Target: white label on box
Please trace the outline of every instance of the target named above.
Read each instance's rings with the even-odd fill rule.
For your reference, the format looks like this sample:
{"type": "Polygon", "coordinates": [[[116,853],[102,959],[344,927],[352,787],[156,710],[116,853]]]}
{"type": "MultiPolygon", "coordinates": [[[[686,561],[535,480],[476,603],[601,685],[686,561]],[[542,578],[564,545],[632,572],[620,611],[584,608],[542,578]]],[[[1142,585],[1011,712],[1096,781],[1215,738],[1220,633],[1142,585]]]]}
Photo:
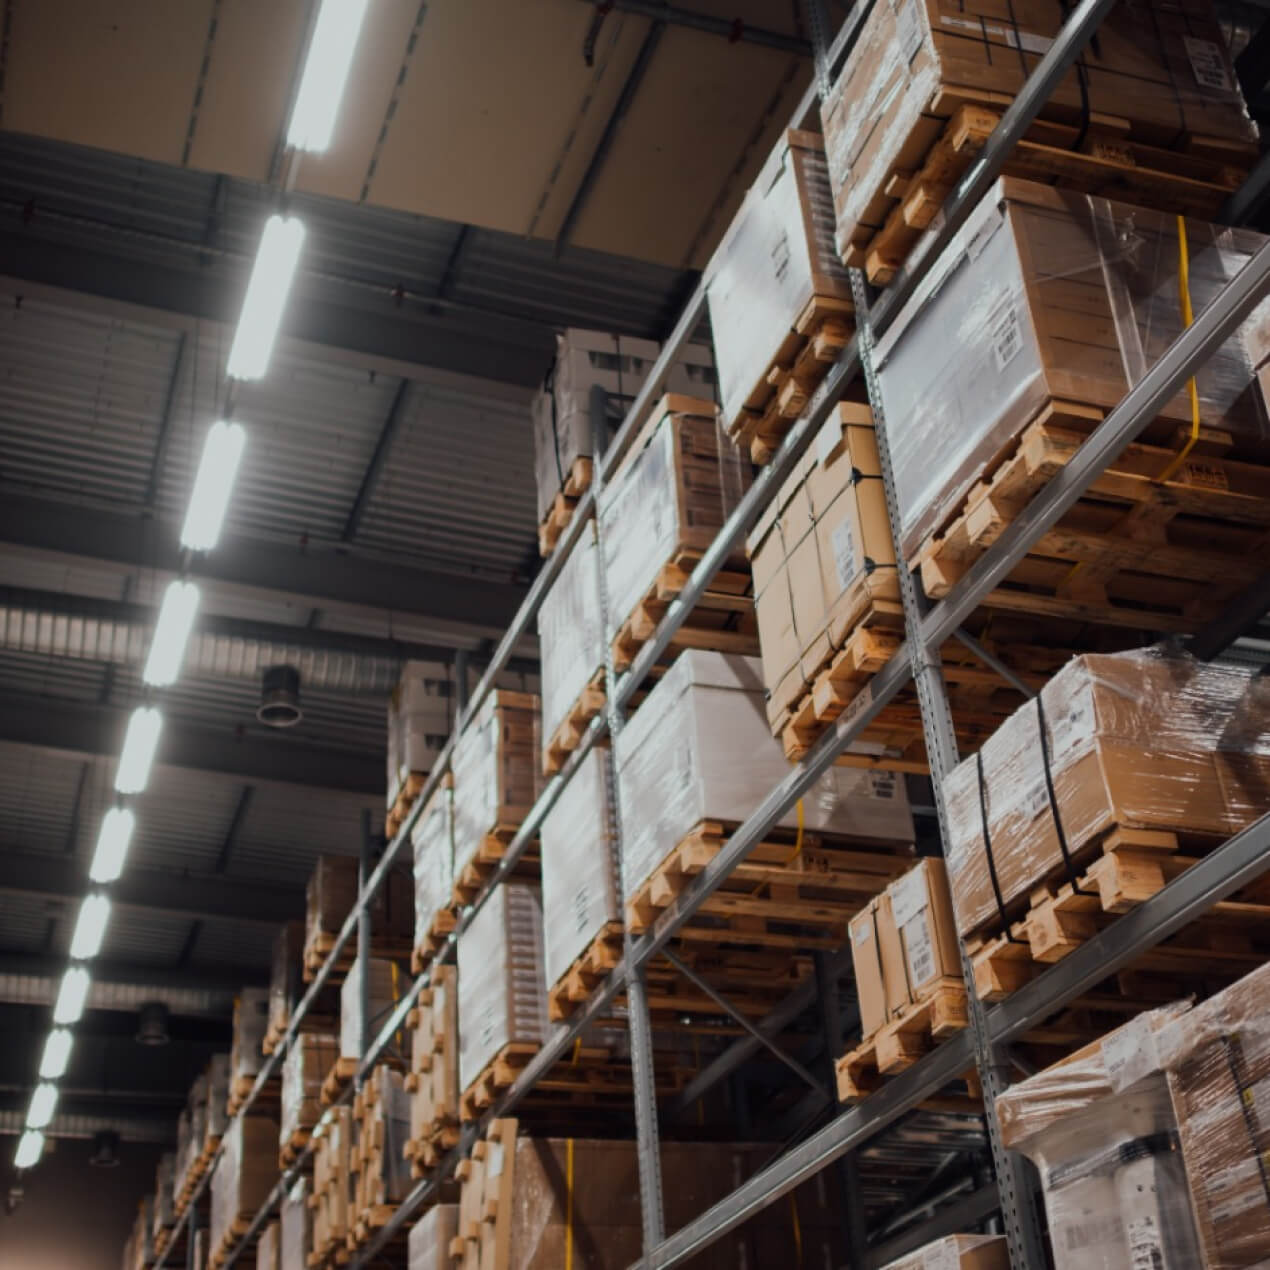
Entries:
{"type": "Polygon", "coordinates": [[[897,797],[898,788],[897,775],[893,772],[879,770],[867,772],[870,797],[891,801],[897,797]]]}
{"type": "Polygon", "coordinates": [[[843,438],[842,424],[840,418],[835,410],[821,428],[817,435],[816,444],[816,452],[818,464],[824,465],[831,457],[843,438]]]}
{"type": "Polygon", "coordinates": [[[871,921],[861,921],[852,924],[851,929],[853,941],[856,945],[862,945],[868,942],[872,932],[872,925],[871,921]]]}
{"type": "Polygon", "coordinates": [[[902,927],[911,987],[917,988],[934,978],[936,971],[936,962],[933,949],[933,943],[926,914],[924,909],[902,927]]]}
{"type": "Polygon", "coordinates": [[[1168,1264],[1165,1260],[1161,1233],[1158,1222],[1152,1217],[1144,1216],[1129,1221],[1126,1227],[1130,1252],[1129,1270],[1160,1270],[1168,1264]]]}
{"type": "Polygon", "coordinates": [[[1120,1093],[1135,1083],[1158,1069],[1160,1065],[1154,1032],[1145,1016],[1140,1016],[1102,1041],[1101,1052],[1109,1084],[1115,1093],[1120,1093]]]}
{"type": "Polygon", "coordinates": [[[1215,42],[1187,36],[1183,40],[1197,83],[1202,87],[1219,92],[1232,92],[1232,86],[1220,48],[1215,42]]]}
{"type": "Polygon", "coordinates": [[[832,533],[831,540],[837,576],[840,584],[844,589],[849,586],[856,572],[855,561],[855,546],[851,520],[848,518],[840,523],[832,533]]]}
{"type": "Polygon", "coordinates": [[[1058,768],[1077,755],[1094,747],[1096,739],[1096,726],[1092,689],[1088,685],[1073,696],[1066,710],[1056,718],[1046,717],[1049,727],[1049,739],[1052,768],[1058,768]]]}
{"type": "Polygon", "coordinates": [[[1022,332],[1017,307],[1011,300],[1005,310],[993,320],[990,335],[994,355],[998,372],[1004,371],[1005,368],[1022,349],[1022,332]]]}
{"type": "Polygon", "coordinates": [[[906,62],[911,62],[923,45],[923,30],[921,16],[917,0],[907,0],[901,6],[897,15],[897,30],[900,46],[903,51],[906,62]]]}
{"type": "Polygon", "coordinates": [[[892,908],[897,925],[903,927],[927,906],[927,893],[924,876],[924,867],[919,865],[891,884],[892,908]]]}

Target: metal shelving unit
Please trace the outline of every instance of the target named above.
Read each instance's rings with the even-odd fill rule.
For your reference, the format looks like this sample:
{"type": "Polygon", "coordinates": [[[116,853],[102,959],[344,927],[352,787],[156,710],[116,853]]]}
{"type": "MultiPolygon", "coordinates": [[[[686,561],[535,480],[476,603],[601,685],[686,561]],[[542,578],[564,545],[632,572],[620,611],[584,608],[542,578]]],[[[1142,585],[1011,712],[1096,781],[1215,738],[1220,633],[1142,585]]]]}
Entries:
{"type": "MultiPolygon", "coordinates": [[[[910,575],[901,569],[906,641],[885,667],[644,936],[626,939],[622,962],[550,1040],[430,1177],[416,1185],[390,1221],[349,1263],[352,1270],[374,1264],[378,1252],[425,1206],[494,1117],[509,1114],[622,990],[631,1015],[637,1129],[640,1145],[646,1269],[677,1266],[832,1163],[863,1145],[974,1065],[983,1081],[997,1189],[984,1187],[947,1216],[971,1222],[1000,1206],[1015,1270],[1040,1270],[1044,1264],[1033,1189],[1022,1161],[1000,1148],[990,1104],[1004,1082],[1005,1047],[1045,1018],[1264,872],[1270,859],[1270,816],[1266,816],[1185,871],[1169,885],[997,1006],[982,1008],[970,982],[971,1024],[861,1103],[844,1111],[679,1231],[665,1233],[656,1147],[657,1123],[649,1014],[641,988],[646,967],[735,868],[911,679],[917,687],[942,835],[942,778],[958,760],[939,651],[996,586],[1270,290],[1270,243],[1261,249],[1097,427],[1069,464],[1041,491],[945,599],[925,608],[910,575]]],[[[484,891],[466,908],[435,962],[453,959],[457,937],[521,858],[566,784],[602,736],[619,731],[633,696],[728,556],[737,548],[854,379],[863,374],[876,421],[893,529],[897,516],[882,410],[872,368],[873,337],[888,327],[929,266],[993,182],[1005,159],[1112,7],[1114,0],[1082,0],[948,202],[927,242],[874,305],[857,275],[857,334],[731,516],[628,671],[618,678],[609,657],[606,706],[561,771],[549,781],[484,891]]],[[[669,368],[706,314],[705,286],[699,284],[614,440],[596,463],[595,480],[475,687],[408,818],[373,870],[364,869],[361,893],[315,980],[295,1009],[283,1040],[258,1076],[242,1114],[260,1097],[350,938],[366,939],[368,904],[408,845],[413,826],[446,771],[458,732],[474,717],[521,638],[531,632],[539,608],[597,506],[597,497],[662,390],[669,368]]],[[[860,0],[828,49],[818,22],[813,22],[818,74],[792,121],[800,125],[817,106],[818,91],[849,53],[870,5],[860,0]]],[[[427,972],[416,979],[369,1045],[341,1104],[365,1081],[429,981],[427,972]]],[[[232,1267],[305,1167],[312,1145],[283,1177],[228,1260],[232,1267]]],[[[773,1031],[815,1002],[810,991],[773,1013],[773,1031]]],[[[1270,185],[1270,167],[1263,163],[1248,184],[1270,185]]],[[[210,1170],[173,1237],[194,1215],[210,1170]]],[[[740,1056],[763,1044],[751,1036],[737,1043],[740,1056]]],[[[937,1216],[928,1226],[932,1238],[950,1228],[937,1216]]],[[[1242,191],[1229,209],[1252,204],[1242,191]]]]}

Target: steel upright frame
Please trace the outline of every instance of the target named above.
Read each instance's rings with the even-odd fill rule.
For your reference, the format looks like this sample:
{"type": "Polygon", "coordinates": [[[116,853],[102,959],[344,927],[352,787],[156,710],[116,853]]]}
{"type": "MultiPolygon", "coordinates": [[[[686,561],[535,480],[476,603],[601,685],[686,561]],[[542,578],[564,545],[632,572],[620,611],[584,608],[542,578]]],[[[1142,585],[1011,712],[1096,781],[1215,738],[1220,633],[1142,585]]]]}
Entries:
{"type": "MultiPolygon", "coordinates": [[[[983,1078],[996,1183],[1014,1270],[1039,1270],[1044,1265],[1032,1188],[1020,1163],[998,1142],[990,1103],[1002,1087],[1001,1048],[1265,871],[1270,857],[1270,815],[1257,821],[1004,1002],[984,1010],[971,989],[971,1024],[859,1104],[847,1109],[679,1231],[663,1231],[650,1022],[642,986],[646,966],[779,820],[912,678],[917,686],[940,826],[945,839],[942,779],[957,758],[940,658],[941,648],[1035,543],[1067,510],[1270,290],[1270,248],[1267,243],[1179,337],[945,599],[923,609],[910,576],[902,570],[906,641],[856,700],[737,830],[707,867],[640,938],[626,937],[622,961],[566,1023],[557,1025],[543,1048],[428,1178],[416,1184],[389,1222],[349,1262],[350,1270],[373,1265],[380,1250],[424,1208],[494,1117],[508,1115],[623,989],[630,1006],[645,1248],[637,1270],[676,1267],[830,1164],[841,1160],[973,1065],[983,1078]]],[[[857,275],[857,333],[734,511],[627,672],[618,678],[608,657],[606,705],[560,772],[548,782],[486,887],[464,911],[434,962],[453,959],[457,938],[527,850],[561,791],[602,736],[619,732],[635,693],[726,560],[735,551],[857,375],[863,375],[878,424],[885,423],[872,367],[872,342],[894,319],[932,262],[994,180],[1009,154],[1116,0],[1081,0],[953,194],[919,251],[873,305],[857,275]]],[[[449,765],[457,735],[473,718],[524,636],[597,506],[597,499],[663,389],[670,368],[706,314],[704,282],[694,292],[618,432],[595,464],[595,481],[533,585],[483,675],[457,711],[456,724],[408,818],[372,870],[365,871],[357,903],[238,1114],[247,1114],[275,1073],[350,939],[366,939],[365,915],[449,765]]],[[[851,49],[872,3],[859,0],[827,50],[821,21],[812,21],[817,74],[791,122],[799,127],[816,107],[820,90],[851,49]]],[[[431,969],[418,976],[372,1040],[339,1103],[348,1101],[389,1046],[430,979],[431,969]]],[[[304,1168],[314,1143],[281,1178],[224,1265],[238,1261],[304,1168]]],[[[883,426],[878,428],[888,506],[895,519],[894,487],[883,426]]],[[[211,1175],[210,1168],[172,1236],[193,1223],[211,1175]]],[[[959,1211],[985,1216],[988,1186],[959,1211]]],[[[1270,184],[1270,165],[1261,165],[1247,186],[1270,184]]],[[[931,1238],[947,1228],[938,1216],[930,1222],[931,1238]]],[[[1232,210],[1248,204],[1253,192],[1231,199],[1232,210]]]]}

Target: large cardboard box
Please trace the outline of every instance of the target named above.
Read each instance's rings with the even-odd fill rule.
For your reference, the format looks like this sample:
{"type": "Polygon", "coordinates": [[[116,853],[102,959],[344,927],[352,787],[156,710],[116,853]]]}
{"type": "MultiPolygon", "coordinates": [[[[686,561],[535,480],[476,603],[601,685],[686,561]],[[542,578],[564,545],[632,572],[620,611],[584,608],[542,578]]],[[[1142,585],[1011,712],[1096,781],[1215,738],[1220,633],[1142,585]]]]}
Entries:
{"type": "Polygon", "coordinates": [[[724,422],[733,435],[743,430],[747,417],[760,415],[774,390],[766,376],[773,363],[793,359],[788,345],[801,317],[815,296],[834,301],[848,315],[851,311],[850,280],[834,250],[832,197],[822,140],[816,133],[790,130],[779,140],[706,268],[705,277],[724,422]]]}
{"type": "Polygon", "coordinates": [[[254,1080],[264,1062],[263,1043],[268,1024],[269,1006],[269,989],[247,987],[242,989],[234,1000],[230,1062],[232,1081],[238,1084],[254,1080]]]}
{"type": "MultiPolygon", "coordinates": [[[[971,487],[1050,401],[1071,402],[1093,410],[1086,425],[1116,405],[1184,328],[1178,285],[1179,245],[1177,217],[1019,180],[1001,179],[985,196],[878,343],[877,362],[900,515],[901,554],[910,561],[920,544],[958,510],[971,487]]],[[[1235,333],[1206,362],[1196,376],[1203,425],[1232,432],[1236,452],[1262,455],[1270,444],[1270,432],[1243,331],[1235,333]]],[[[1188,220],[1189,288],[1195,313],[1200,312],[1263,243],[1262,235],[1188,220]]],[[[1165,405],[1143,438],[1171,445],[1180,426],[1189,432],[1192,414],[1185,388],[1165,405]]]]}
{"type": "Polygon", "coordinates": [[[237,1219],[254,1217],[278,1179],[278,1122],[269,1116],[242,1115],[234,1118],[223,1139],[222,1152],[212,1177],[210,1224],[212,1247],[220,1246],[237,1219]]]}
{"type": "Polygon", "coordinates": [[[369,990],[364,1013],[360,989],[360,960],[355,957],[340,988],[339,1058],[359,1061],[362,1057],[361,1038],[363,1027],[369,1039],[373,1040],[400,998],[409,981],[395,961],[372,957],[369,962],[368,981],[369,990]]]}
{"type": "MultiPolygon", "coordinates": [[[[789,772],[780,744],[771,735],[765,717],[760,663],[753,658],[690,649],[682,654],[623,728],[614,747],[624,837],[621,864],[623,902],[628,902],[660,862],[703,820],[742,822],[789,772]]],[[[913,842],[913,826],[903,784],[890,773],[830,767],[803,800],[805,829],[905,847],[913,842]]],[[[798,818],[793,808],[779,824],[792,827],[798,818]]]]}
{"type": "Polygon", "coordinates": [[[442,669],[434,662],[410,660],[403,665],[398,682],[390,697],[387,712],[387,761],[386,806],[390,811],[411,774],[428,773],[449,729],[449,699],[444,693],[449,686],[438,672],[442,669]]]}
{"type": "Polygon", "coordinates": [[[411,830],[415,905],[415,925],[414,944],[417,959],[422,959],[424,951],[431,953],[436,940],[454,925],[449,915],[453,898],[454,866],[453,797],[451,783],[447,782],[433,793],[411,830]]]}
{"type": "MultiPolygon", "coordinates": [[[[320,855],[306,887],[305,958],[311,964],[324,958],[357,901],[359,862],[355,856],[320,855]]],[[[413,935],[414,909],[410,869],[394,867],[372,899],[370,905],[373,949],[408,945],[413,935]]]]}
{"type": "Polygon", "coordinates": [[[280,1145],[282,1149],[301,1146],[307,1134],[317,1123],[322,1113],[321,1092],[323,1082],[339,1054],[339,1041],[334,1035],[319,1033],[301,1033],[294,1038],[283,1060],[280,1097],[280,1145]]]}
{"type": "Polygon", "coordinates": [[[915,1252],[889,1263],[883,1270],[1009,1270],[1008,1246],[1004,1235],[951,1235],[934,1241],[915,1252]]]}
{"type": "MultiPolygon", "coordinates": [[[[851,265],[864,262],[860,247],[881,227],[905,190],[891,175],[914,175],[957,107],[969,100],[1004,110],[1053,43],[1072,7],[1063,0],[955,0],[881,0],[873,6],[847,62],[821,106],[825,145],[836,214],[837,249],[851,265]]],[[[1132,0],[1114,7],[1041,110],[1041,118],[1072,127],[1071,138],[1051,137],[1053,145],[1079,143],[1083,124],[1115,120],[1116,136],[1179,150],[1189,147],[1238,165],[1256,156],[1257,132],[1247,114],[1211,0],[1132,0]]]]}
{"type": "Polygon", "coordinates": [[[309,1212],[310,1180],[306,1177],[298,1178],[282,1198],[279,1215],[279,1250],[280,1270],[308,1270],[312,1248],[313,1222],[309,1212]]]}
{"type": "Polygon", "coordinates": [[[871,413],[865,405],[842,403],[826,422],[820,434],[787,479],[749,536],[768,719],[774,734],[779,735],[793,707],[809,690],[816,676],[868,612],[875,609],[888,611],[897,625],[902,624],[897,571],[871,413]]]}
{"type": "Polygon", "coordinates": [[[407,1270],[453,1270],[454,1263],[450,1251],[450,1243],[458,1232],[458,1205],[438,1203],[429,1208],[410,1229],[407,1247],[407,1270]]]}

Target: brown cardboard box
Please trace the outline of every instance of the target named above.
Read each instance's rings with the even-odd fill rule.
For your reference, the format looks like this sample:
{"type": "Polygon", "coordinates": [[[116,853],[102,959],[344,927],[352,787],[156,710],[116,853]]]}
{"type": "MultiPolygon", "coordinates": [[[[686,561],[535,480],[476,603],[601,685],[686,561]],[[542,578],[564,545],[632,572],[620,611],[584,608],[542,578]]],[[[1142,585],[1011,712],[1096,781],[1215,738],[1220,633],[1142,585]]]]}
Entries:
{"type": "Polygon", "coordinates": [[[888,1264],[883,1270],[1009,1270],[1008,1247],[1004,1236],[990,1235],[952,1235],[935,1241],[916,1251],[888,1264]]]}

